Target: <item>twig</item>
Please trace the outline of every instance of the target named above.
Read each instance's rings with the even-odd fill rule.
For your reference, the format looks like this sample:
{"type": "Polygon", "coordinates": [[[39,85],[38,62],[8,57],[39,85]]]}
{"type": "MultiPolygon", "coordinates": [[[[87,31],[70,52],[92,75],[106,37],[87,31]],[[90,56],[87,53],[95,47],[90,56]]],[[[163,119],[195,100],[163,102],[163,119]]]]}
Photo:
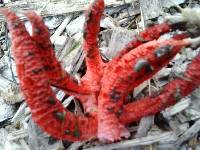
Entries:
{"type": "Polygon", "coordinates": [[[42,12],[48,5],[51,1],[52,0],[48,0],[44,6],[38,11],[39,14],[43,13],[42,12]]]}
{"type": "MultiPolygon", "coordinates": [[[[131,140],[127,140],[122,142],[117,143],[104,146],[100,146],[86,149],[83,150],[110,150],[124,148],[136,146],[148,145],[162,141],[174,141],[177,139],[176,135],[172,132],[165,132],[167,133],[162,133],[158,135],[149,136],[141,138],[131,140]]],[[[199,126],[200,128],[200,125],[199,126]]]]}
{"type": "Polygon", "coordinates": [[[65,29],[67,25],[70,21],[72,18],[72,16],[67,16],[63,21],[59,27],[58,27],[54,33],[50,38],[51,42],[54,43],[56,38],[58,38],[56,37],[62,34],[62,33],[65,29]]]}
{"type": "Polygon", "coordinates": [[[9,61],[9,66],[11,73],[13,82],[16,83],[18,82],[16,80],[15,77],[12,66],[12,60],[11,55],[11,51],[10,48],[8,53],[9,61]]]}
{"type": "Polygon", "coordinates": [[[10,82],[17,83],[15,82],[12,80],[11,80],[8,78],[2,75],[0,75],[1,77],[9,81],[10,82]]]}
{"type": "Polygon", "coordinates": [[[9,134],[8,136],[8,140],[10,141],[19,140],[17,139],[22,139],[28,136],[27,130],[23,129],[16,131],[9,134]]]}
{"type": "Polygon", "coordinates": [[[200,130],[200,120],[198,120],[198,122],[197,120],[193,126],[192,124],[192,127],[185,132],[178,140],[176,143],[176,144],[178,147],[182,145],[183,143],[187,141],[191,138],[195,136],[200,130]]]}
{"type": "MultiPolygon", "coordinates": [[[[128,14],[128,19],[131,20],[130,11],[129,13],[128,7],[127,5],[126,9],[128,14]]],[[[127,0],[123,0],[124,4],[127,4],[126,1],[127,0]]]]}
{"type": "Polygon", "coordinates": [[[119,27],[120,26],[118,22],[111,16],[108,14],[104,13],[104,16],[109,17],[107,18],[111,18],[110,19],[113,23],[115,26],[115,27],[119,27]]]}
{"type": "Polygon", "coordinates": [[[22,104],[21,105],[15,114],[11,121],[12,122],[16,122],[19,118],[24,112],[26,107],[27,107],[27,104],[25,102],[22,104]]]}
{"type": "Polygon", "coordinates": [[[67,107],[71,102],[74,98],[74,96],[69,96],[63,103],[64,107],[67,107]]]}
{"type": "MultiPolygon", "coordinates": [[[[6,47],[8,50],[9,63],[9,67],[11,72],[12,79],[13,81],[11,82],[17,83],[17,82],[14,75],[13,71],[12,64],[11,52],[9,51],[12,50],[7,47],[9,47],[8,44],[8,31],[7,26],[5,30],[6,30],[6,36],[5,34],[6,40],[6,47]]],[[[6,77],[5,76],[5,78],[6,78],[6,77]]],[[[9,81],[10,81],[10,80],[9,79],[9,81]]]]}

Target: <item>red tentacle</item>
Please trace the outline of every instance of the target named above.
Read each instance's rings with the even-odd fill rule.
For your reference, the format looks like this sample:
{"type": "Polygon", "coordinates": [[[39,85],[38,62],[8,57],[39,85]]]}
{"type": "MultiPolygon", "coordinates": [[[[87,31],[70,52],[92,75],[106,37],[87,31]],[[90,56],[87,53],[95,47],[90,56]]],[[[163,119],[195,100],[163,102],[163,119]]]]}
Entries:
{"type": "Polygon", "coordinates": [[[121,123],[122,122],[125,124],[133,122],[138,120],[145,116],[154,114],[166,108],[167,107],[174,105],[176,103],[182,98],[188,95],[200,85],[200,80],[199,75],[200,77],[200,71],[199,67],[200,63],[200,54],[198,54],[198,56],[193,60],[191,64],[189,64],[183,76],[186,79],[176,79],[167,84],[159,95],[155,97],[147,97],[143,99],[136,102],[131,103],[124,106],[120,118],[119,118],[121,123]]]}
{"type": "MultiPolygon", "coordinates": [[[[39,70],[43,65],[39,64],[24,72],[27,75],[19,77],[21,81],[21,85],[22,91],[30,108],[31,108],[32,116],[33,120],[42,128],[42,130],[55,137],[59,139],[71,141],[75,141],[86,140],[96,136],[96,129],[97,124],[96,117],[90,116],[85,117],[83,116],[77,116],[73,114],[63,107],[63,106],[59,100],[57,100],[49,84],[47,79],[45,79],[46,74],[42,72],[32,72],[36,69],[39,70]]],[[[31,68],[31,64],[35,63],[36,59],[32,57],[28,64],[24,66],[31,68]]]]}
{"type": "Polygon", "coordinates": [[[82,82],[88,86],[94,91],[98,91],[99,89],[99,85],[103,71],[103,63],[100,54],[98,46],[98,40],[97,42],[98,35],[100,28],[100,20],[104,10],[104,0],[94,0],[94,1],[89,8],[86,13],[86,19],[84,27],[83,42],[83,49],[86,56],[86,62],[87,70],[86,75],[82,78],[82,82]]]}
{"type": "Polygon", "coordinates": [[[48,29],[45,25],[41,17],[37,15],[34,11],[26,11],[25,14],[31,23],[32,25],[32,38],[37,44],[39,48],[41,48],[40,52],[40,56],[44,66],[49,79],[50,84],[51,84],[54,86],[61,88],[69,93],[73,94],[75,91],[75,95],[78,93],[89,94],[89,92],[85,87],[81,86],[78,85],[72,77],[62,69],[62,67],[56,58],[54,50],[50,40],[50,35],[48,29]]]}
{"type": "MultiPolygon", "coordinates": [[[[171,31],[178,29],[178,27],[182,28],[182,29],[186,27],[186,23],[181,23],[177,21],[178,22],[171,23],[165,22],[160,24],[154,25],[148,28],[147,28],[143,31],[142,31],[137,35],[133,38],[133,40],[128,43],[120,52],[111,62],[115,60],[115,59],[119,59],[124,55],[135,48],[136,48],[140,45],[150,41],[158,39],[160,36],[171,31]],[[178,24],[180,25],[177,25],[178,24]]],[[[187,33],[182,33],[184,34],[179,34],[178,36],[174,36],[174,39],[182,39],[188,37],[189,37],[187,33]]]]}
{"type": "Polygon", "coordinates": [[[147,97],[140,101],[135,102],[122,106],[129,91],[153,75],[169,62],[182,47],[192,44],[200,44],[200,38],[194,39],[184,39],[186,34],[175,36],[169,40],[159,41],[153,40],[158,38],[163,33],[168,32],[176,27],[171,24],[165,23],[151,27],[138,35],[123,51],[122,56],[118,56],[111,61],[105,68],[100,56],[97,38],[99,30],[100,19],[104,8],[104,0],[95,0],[87,13],[86,18],[83,49],[86,55],[87,72],[82,81],[83,86],[74,83],[70,76],[64,72],[56,58],[50,40],[50,35],[41,18],[33,12],[27,12],[26,15],[31,22],[33,27],[33,34],[31,37],[26,30],[24,25],[14,13],[7,9],[1,9],[1,11],[7,18],[10,31],[12,38],[12,47],[14,56],[16,61],[17,71],[20,82],[21,89],[32,112],[32,116],[36,123],[45,131],[57,138],[71,141],[84,140],[96,137],[98,128],[98,136],[101,141],[111,141],[120,140],[121,137],[128,137],[130,132],[123,126],[138,120],[144,116],[157,113],[167,107],[172,105],[198,87],[200,83],[200,70],[198,69],[200,62],[200,54],[196,57],[188,67],[184,75],[185,79],[176,79],[170,82],[157,97],[147,97]],[[78,97],[80,96],[88,116],[77,116],[65,109],[58,99],[57,100],[51,88],[51,84],[62,88],[78,97]],[[97,99],[98,97],[98,112],[97,109],[97,99]]]}
{"type": "Polygon", "coordinates": [[[12,36],[13,46],[13,51],[16,63],[18,75],[20,82],[21,89],[31,110],[33,120],[45,131],[56,138],[68,140],[70,141],[85,140],[96,136],[97,129],[92,127],[97,126],[97,122],[96,117],[92,116],[86,116],[88,117],[81,116],[77,116],[73,114],[63,107],[60,101],[56,99],[55,95],[50,87],[49,80],[46,76],[46,71],[44,70],[44,66],[39,59],[40,59],[40,50],[37,44],[32,40],[30,36],[26,30],[24,25],[14,13],[7,9],[2,9],[1,12],[7,17],[9,24],[9,28],[12,36]],[[20,41],[23,39],[26,44],[20,41]]]}
{"type": "Polygon", "coordinates": [[[134,39],[128,43],[120,52],[116,57],[111,60],[111,62],[116,59],[119,59],[124,55],[135,48],[136,48],[142,44],[143,44],[150,41],[157,39],[163,34],[171,31],[172,27],[171,29],[171,26],[167,23],[166,22],[164,23],[152,26],[139,33],[139,34],[132,38],[134,39]]]}
{"type": "Polygon", "coordinates": [[[71,95],[73,95],[80,100],[83,106],[85,111],[87,112],[91,110],[91,107],[95,107],[96,106],[96,102],[93,97],[91,98],[90,92],[88,88],[82,85],[78,85],[73,78],[62,69],[62,67],[56,58],[52,45],[50,41],[50,37],[48,29],[45,25],[41,17],[36,14],[35,12],[31,11],[27,11],[25,14],[28,18],[32,25],[33,30],[32,37],[34,41],[36,41],[37,45],[41,48],[40,52],[40,56],[46,72],[48,76],[49,80],[49,82],[52,86],[65,90],[66,94],[71,95]]]}
{"type": "Polygon", "coordinates": [[[98,101],[98,111],[99,109],[98,118],[98,136],[101,141],[106,139],[110,141],[119,140],[121,134],[128,135],[128,134],[119,122],[116,115],[119,111],[123,104],[125,99],[130,91],[143,82],[151,77],[166,65],[170,62],[169,61],[181,50],[180,49],[190,44],[185,40],[179,40],[169,39],[171,40],[159,41],[152,41],[142,45],[131,51],[125,55],[120,59],[105,69],[103,78],[102,79],[102,89],[101,89],[98,101]]]}

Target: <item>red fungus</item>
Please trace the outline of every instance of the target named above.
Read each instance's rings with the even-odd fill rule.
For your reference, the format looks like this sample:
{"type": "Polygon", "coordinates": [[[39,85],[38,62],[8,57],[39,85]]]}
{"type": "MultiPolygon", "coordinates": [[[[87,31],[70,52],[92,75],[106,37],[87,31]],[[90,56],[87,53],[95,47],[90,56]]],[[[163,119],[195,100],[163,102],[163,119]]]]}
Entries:
{"type": "MultiPolygon", "coordinates": [[[[165,22],[148,28],[135,37],[122,51],[119,55],[106,64],[102,61],[98,46],[98,35],[100,28],[100,21],[104,8],[104,0],[94,0],[86,13],[86,18],[84,34],[83,49],[86,56],[86,62],[87,70],[81,81],[79,86],[70,75],[64,71],[56,58],[53,48],[50,41],[50,36],[47,28],[44,24],[41,17],[36,14],[32,11],[27,11],[25,14],[31,23],[33,30],[32,36],[27,32],[24,25],[14,13],[8,9],[2,8],[1,12],[6,16],[12,37],[12,48],[15,59],[21,89],[31,110],[33,119],[44,131],[57,138],[65,140],[74,141],[86,140],[94,137],[98,137],[102,141],[110,142],[119,140],[123,137],[128,137],[129,133],[125,126],[144,117],[144,116],[157,113],[165,108],[174,104],[182,98],[192,92],[200,83],[199,77],[200,73],[198,67],[200,63],[200,55],[197,56],[188,67],[184,75],[188,80],[180,79],[176,79],[167,85],[157,97],[147,97],[139,101],[134,102],[127,104],[123,104],[128,93],[141,83],[150,78],[167,64],[183,47],[195,44],[200,43],[199,38],[195,39],[183,39],[189,36],[187,33],[176,35],[170,39],[161,41],[157,40],[161,35],[177,28],[174,24],[165,22]],[[50,86],[54,86],[63,90],[68,94],[73,95],[79,99],[84,108],[85,115],[76,115],[67,110],[56,98],[50,86]]],[[[186,28],[184,22],[181,30],[186,28]]]]}

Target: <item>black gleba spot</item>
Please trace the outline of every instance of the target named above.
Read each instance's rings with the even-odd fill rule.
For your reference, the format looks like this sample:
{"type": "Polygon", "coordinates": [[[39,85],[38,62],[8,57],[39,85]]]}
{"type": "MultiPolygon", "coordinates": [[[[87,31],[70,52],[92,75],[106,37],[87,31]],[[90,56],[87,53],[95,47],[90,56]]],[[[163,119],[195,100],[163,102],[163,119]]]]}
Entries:
{"type": "Polygon", "coordinates": [[[113,88],[110,94],[110,98],[115,101],[117,101],[121,99],[121,93],[119,92],[114,88],[114,90],[113,88]]]}
{"type": "Polygon", "coordinates": [[[136,72],[140,72],[143,68],[144,69],[148,72],[152,72],[153,70],[153,68],[150,64],[146,59],[142,59],[138,60],[134,67],[134,71],[136,72]]]}
{"type": "Polygon", "coordinates": [[[171,53],[172,47],[171,45],[166,45],[166,46],[158,48],[155,52],[155,56],[158,58],[168,55],[172,54],[171,53]]]}
{"type": "Polygon", "coordinates": [[[60,121],[64,121],[66,116],[66,113],[65,112],[61,113],[63,112],[55,112],[55,114],[56,118],[60,120],[60,121]]]}
{"type": "Polygon", "coordinates": [[[52,97],[50,97],[52,96],[48,97],[48,102],[53,105],[56,104],[56,100],[52,97]]]}
{"type": "Polygon", "coordinates": [[[43,71],[45,69],[41,68],[37,68],[37,69],[32,70],[32,73],[37,74],[43,71]]]}
{"type": "Polygon", "coordinates": [[[67,129],[65,132],[66,135],[69,135],[71,133],[70,130],[67,129]]]}
{"type": "Polygon", "coordinates": [[[75,136],[73,137],[79,138],[80,136],[80,132],[77,130],[75,130],[73,134],[75,136]]]}

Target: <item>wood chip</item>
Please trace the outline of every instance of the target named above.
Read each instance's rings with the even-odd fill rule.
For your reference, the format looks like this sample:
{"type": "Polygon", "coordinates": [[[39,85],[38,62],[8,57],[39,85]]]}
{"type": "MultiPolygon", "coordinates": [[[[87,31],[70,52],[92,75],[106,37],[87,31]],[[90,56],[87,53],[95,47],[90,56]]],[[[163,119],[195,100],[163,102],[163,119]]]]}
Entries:
{"type": "Polygon", "coordinates": [[[109,45],[108,50],[103,54],[107,55],[105,56],[110,59],[117,55],[122,48],[124,48],[126,44],[127,44],[132,40],[133,40],[135,34],[136,36],[136,32],[131,30],[124,29],[119,27],[120,28],[115,28],[113,32],[112,33],[111,39],[109,45]]]}
{"type": "Polygon", "coordinates": [[[147,20],[155,18],[159,16],[162,9],[160,8],[162,8],[159,0],[140,0],[140,7],[143,19],[145,20],[143,21],[147,21],[147,20]]]}
{"type": "MultiPolygon", "coordinates": [[[[12,3],[7,3],[5,7],[10,8],[15,11],[19,12],[25,10],[36,10],[37,12],[41,12],[40,14],[43,16],[48,16],[63,15],[69,13],[79,12],[85,10],[89,3],[89,1],[75,0],[71,1],[61,0],[52,0],[47,3],[47,1],[45,0],[30,0],[32,1],[27,3],[27,0],[19,0],[21,1],[10,2],[12,3]]],[[[106,1],[106,6],[115,6],[124,4],[124,1],[122,0],[108,0],[110,1],[106,1]]],[[[4,20],[4,16],[0,16],[0,21],[4,20]]],[[[126,0],[126,3],[130,3],[133,1],[131,0],[126,0]]]]}
{"type": "Polygon", "coordinates": [[[148,145],[159,142],[163,141],[167,142],[165,141],[175,141],[177,139],[176,135],[172,132],[165,132],[167,133],[162,133],[158,135],[149,136],[141,138],[130,140],[123,141],[121,142],[108,145],[96,147],[85,149],[83,150],[111,150],[121,148],[126,148],[135,146],[144,145],[148,145]]]}

